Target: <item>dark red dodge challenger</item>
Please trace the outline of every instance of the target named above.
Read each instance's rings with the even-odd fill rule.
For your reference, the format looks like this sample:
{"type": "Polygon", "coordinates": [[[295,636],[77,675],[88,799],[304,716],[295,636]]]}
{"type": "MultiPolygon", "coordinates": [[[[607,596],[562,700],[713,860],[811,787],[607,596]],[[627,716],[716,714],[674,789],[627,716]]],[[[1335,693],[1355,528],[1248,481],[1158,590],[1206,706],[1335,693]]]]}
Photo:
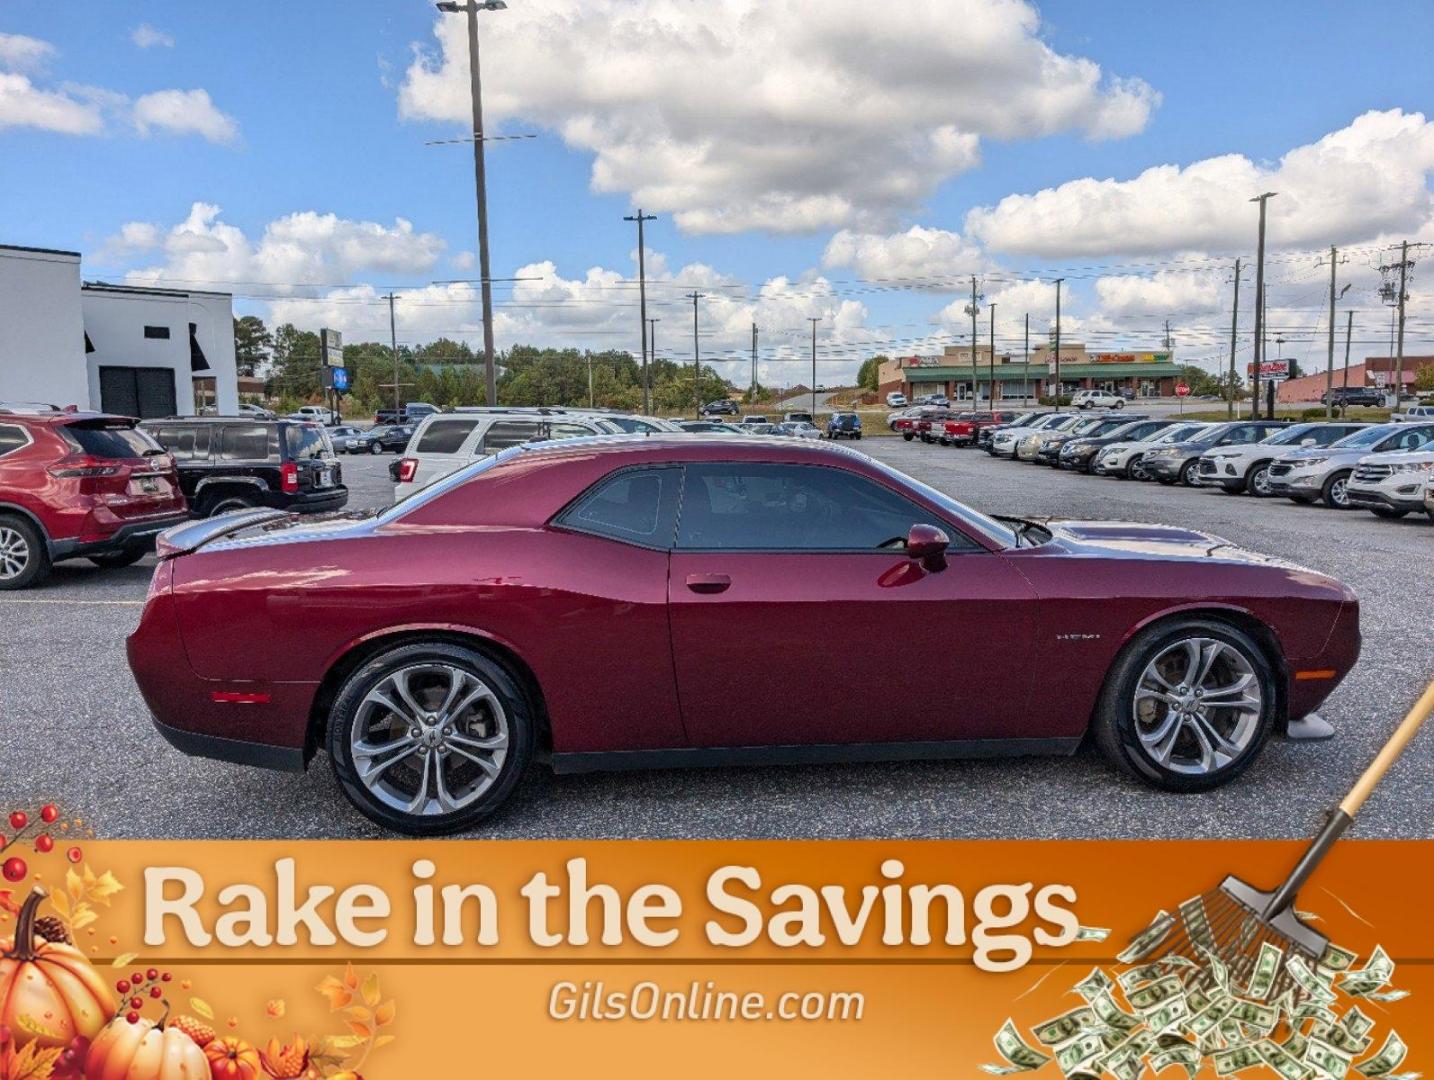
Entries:
{"type": "Polygon", "coordinates": [[[802,440],[686,435],[585,438],[504,450],[372,515],[305,522],[269,509],[236,513],[173,529],[159,540],[160,564],[128,652],[133,673],[164,737],[187,753],[299,771],[323,747],[348,798],[377,823],[415,834],[467,828],[498,808],[535,756],[563,771],[739,763],[897,759],[1072,752],[1088,732],[1114,764],[1160,789],[1204,791],[1243,773],[1272,731],[1318,707],[1358,659],[1358,600],[1341,582],[1201,533],[1163,525],[988,518],[854,450],[802,440]],[[942,626],[952,618],[982,629],[977,639],[911,629],[942,626]],[[917,710],[893,686],[904,682],[930,689],[917,710]]]}

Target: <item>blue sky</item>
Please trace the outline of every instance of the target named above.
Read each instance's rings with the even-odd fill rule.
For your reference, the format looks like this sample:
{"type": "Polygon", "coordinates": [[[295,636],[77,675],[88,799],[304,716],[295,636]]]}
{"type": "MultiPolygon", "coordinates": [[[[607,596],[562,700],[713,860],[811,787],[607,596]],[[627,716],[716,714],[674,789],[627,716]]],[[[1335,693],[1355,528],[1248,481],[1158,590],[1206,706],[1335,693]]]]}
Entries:
{"type": "MultiPolygon", "coordinates": [[[[1386,3],[1375,17],[1355,6],[1319,4],[949,3],[874,4],[771,4],[754,43],[692,81],[677,73],[703,30],[732,33],[742,4],[628,0],[598,19],[570,0],[511,0],[508,12],[482,15],[491,130],[540,136],[490,145],[488,155],[494,276],[530,279],[501,287],[500,345],[525,340],[635,348],[630,226],[620,220],[644,194],[664,202],[647,236],[656,257],[651,311],[676,334],[686,285],[713,289],[711,353],[739,352],[750,320],[764,324],[764,358],[798,349],[806,312],[823,316],[823,348],[835,364],[874,351],[933,351],[962,340],[956,282],[975,271],[997,305],[1007,346],[1025,309],[1044,330],[1049,287],[1021,283],[1069,269],[1066,311],[1074,331],[1115,347],[1151,347],[1153,330],[1171,317],[1183,356],[1215,355],[1215,327],[1228,325],[1228,258],[1253,248],[1254,219],[1240,183],[1281,180],[1290,220],[1272,219],[1272,317],[1295,341],[1319,341],[1323,280],[1311,250],[1331,241],[1351,246],[1352,297],[1375,317],[1378,251],[1398,236],[1434,240],[1429,189],[1434,132],[1420,114],[1434,103],[1426,46],[1434,37],[1434,5],[1386,3]],[[1209,190],[1204,179],[1082,192],[1081,180],[1132,182],[1150,167],[1211,160],[1214,208],[1190,209],[1209,190]],[[692,39],[624,54],[625,18],[692,39]],[[1347,134],[1348,143],[1281,171],[1282,156],[1345,131],[1369,112],[1383,116],[1347,134]],[[1099,67],[1094,86],[1075,87],[1073,69],[1033,77],[1041,55],[1099,67]],[[903,88],[902,59],[935,40],[933,72],[903,88]],[[881,88],[885,112],[847,125],[821,112],[859,114],[872,97],[860,84],[881,88]],[[925,144],[939,128],[968,143],[944,157],[925,144]],[[784,114],[780,138],[762,129],[762,108],[784,114]],[[886,172],[912,189],[895,197],[872,179],[886,172]],[[1052,198],[967,216],[1049,188],[1052,198]],[[832,239],[845,230],[851,256],[837,257],[832,239]],[[554,45],[553,25],[571,28],[573,41],[554,45]],[[779,46],[795,27],[814,42],[779,46]],[[755,106],[744,95],[770,77],[755,106]],[[595,191],[594,164],[612,176],[595,191]]],[[[87,277],[233,281],[239,309],[299,321],[342,321],[351,341],[387,329],[370,297],[391,284],[409,288],[403,338],[474,332],[477,310],[465,288],[428,283],[476,276],[471,158],[465,145],[424,146],[464,130],[445,93],[464,89],[452,47],[463,20],[452,16],[440,43],[433,6],[413,0],[249,4],[222,12],[192,3],[4,0],[1,15],[0,242],[80,249],[87,277]],[[276,237],[308,254],[264,249],[265,229],[305,211],[335,220],[293,222],[276,237]],[[194,203],[221,208],[195,218],[194,203]]],[[[1427,342],[1434,324],[1416,303],[1410,343],[1427,342]]]]}

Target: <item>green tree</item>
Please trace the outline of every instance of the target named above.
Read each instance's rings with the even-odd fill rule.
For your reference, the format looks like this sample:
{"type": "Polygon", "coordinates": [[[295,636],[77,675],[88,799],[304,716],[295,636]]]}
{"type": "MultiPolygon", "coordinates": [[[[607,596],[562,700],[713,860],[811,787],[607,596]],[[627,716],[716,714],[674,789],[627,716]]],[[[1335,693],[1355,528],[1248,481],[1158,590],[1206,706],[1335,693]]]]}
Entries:
{"type": "Polygon", "coordinates": [[[271,395],[283,398],[307,399],[322,392],[322,377],[318,334],[301,330],[287,322],[274,331],[269,379],[271,395]]]}
{"type": "Polygon", "coordinates": [[[234,319],[235,356],[237,375],[251,378],[269,358],[273,343],[273,339],[262,319],[252,314],[234,319]]]}
{"type": "Polygon", "coordinates": [[[871,391],[877,390],[879,386],[881,364],[888,362],[889,358],[883,355],[876,355],[863,362],[858,372],[857,381],[858,388],[871,391]]]}
{"type": "Polygon", "coordinates": [[[1418,368],[1415,375],[1414,384],[1415,390],[1421,393],[1429,393],[1434,392],[1434,364],[1427,364],[1418,368]]]}

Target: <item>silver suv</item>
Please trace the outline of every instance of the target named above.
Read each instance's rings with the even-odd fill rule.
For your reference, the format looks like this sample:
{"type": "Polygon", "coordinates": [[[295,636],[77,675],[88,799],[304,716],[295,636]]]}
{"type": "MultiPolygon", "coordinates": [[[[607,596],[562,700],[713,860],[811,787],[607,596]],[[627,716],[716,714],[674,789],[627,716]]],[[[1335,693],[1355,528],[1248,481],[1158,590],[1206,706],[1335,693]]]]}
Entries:
{"type": "Polygon", "coordinates": [[[1306,504],[1321,500],[1330,508],[1347,509],[1350,505],[1347,490],[1348,481],[1360,460],[1370,455],[1417,451],[1434,442],[1434,424],[1388,423],[1368,427],[1337,441],[1327,447],[1298,450],[1280,457],[1270,466],[1268,483],[1272,494],[1287,497],[1296,502],[1306,504]]]}

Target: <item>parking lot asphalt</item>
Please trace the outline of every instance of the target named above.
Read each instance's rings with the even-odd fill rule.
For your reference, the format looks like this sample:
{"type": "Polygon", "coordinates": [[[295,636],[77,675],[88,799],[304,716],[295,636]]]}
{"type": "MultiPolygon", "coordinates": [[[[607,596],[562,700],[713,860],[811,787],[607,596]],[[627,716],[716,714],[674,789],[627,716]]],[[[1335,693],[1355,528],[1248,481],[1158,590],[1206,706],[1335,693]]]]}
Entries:
{"type": "MultiPolygon", "coordinates": [[[[1421,516],[1398,521],[1199,490],[1093,478],[991,459],[984,454],[883,438],[865,440],[860,448],[986,512],[1160,521],[1210,531],[1248,547],[1286,557],[1349,582],[1362,597],[1364,657],[1322,711],[1338,734],[1326,743],[1272,741],[1254,767],[1234,785],[1202,795],[1159,794],[1113,772],[1089,746],[1072,758],[676,771],[555,776],[541,766],[532,769],[502,813],[472,835],[503,838],[1287,838],[1308,836],[1350,785],[1434,672],[1428,598],[1434,594],[1434,524],[1421,516]]],[[[322,755],[303,777],[188,758],[159,739],[130,677],[123,640],[137,622],[154,560],[122,570],[101,571],[84,562],[60,564],[43,588],[0,595],[0,720],[4,725],[0,804],[11,808],[56,799],[88,820],[100,836],[118,838],[246,838],[369,837],[381,834],[345,802],[322,755]]],[[[1434,731],[1425,731],[1365,807],[1354,836],[1434,839],[1434,731]]],[[[388,456],[343,458],[353,507],[382,505],[393,497],[388,456]]],[[[871,648],[891,651],[891,698],[919,700],[940,689],[901,674],[899,642],[872,641],[871,648]]]]}

